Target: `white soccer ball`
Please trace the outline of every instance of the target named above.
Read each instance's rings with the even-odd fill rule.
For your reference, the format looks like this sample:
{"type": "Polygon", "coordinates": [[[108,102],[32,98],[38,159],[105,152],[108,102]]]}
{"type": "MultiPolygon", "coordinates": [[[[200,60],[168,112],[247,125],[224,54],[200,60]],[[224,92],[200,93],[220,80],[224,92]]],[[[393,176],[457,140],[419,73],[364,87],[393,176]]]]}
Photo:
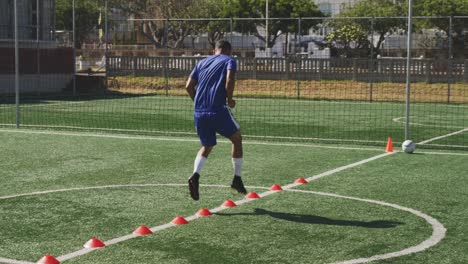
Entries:
{"type": "Polygon", "coordinates": [[[411,140],[405,140],[402,145],[402,150],[406,153],[412,153],[414,152],[416,148],[416,144],[411,140]]]}

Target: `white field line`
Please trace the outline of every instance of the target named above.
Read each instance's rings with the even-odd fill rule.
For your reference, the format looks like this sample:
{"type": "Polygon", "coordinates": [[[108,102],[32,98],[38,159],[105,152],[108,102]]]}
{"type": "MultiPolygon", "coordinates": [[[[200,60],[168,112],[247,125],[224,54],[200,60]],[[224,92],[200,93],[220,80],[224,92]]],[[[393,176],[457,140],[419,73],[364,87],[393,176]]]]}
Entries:
{"type": "MultiPolygon", "coordinates": [[[[287,191],[302,193],[309,193],[319,195],[370,203],[389,207],[410,213],[422,218],[432,226],[433,232],[430,238],[417,245],[400,251],[377,255],[366,258],[362,258],[337,262],[334,264],[347,264],[362,263],[393,258],[410,254],[422,251],[437,244],[445,237],[446,229],[439,221],[419,211],[409,208],[385,202],[373,200],[340,195],[336,194],[311,191],[290,189],[286,187],[282,187],[287,191]]],[[[185,186],[185,184],[138,184],[134,185],[115,185],[75,188],[54,190],[21,194],[4,197],[0,197],[2,199],[44,194],[71,191],[78,191],[95,189],[145,187],[158,186],[185,186]]],[[[57,258],[62,261],[76,257],[78,255],[84,255],[99,249],[83,249],[57,258]]],[[[108,246],[138,237],[138,235],[130,234],[125,236],[120,237],[104,242],[108,246]]],[[[9,259],[0,258],[0,263],[15,264],[34,264],[31,262],[27,262],[9,259]]],[[[162,225],[151,228],[152,232],[157,232],[169,228],[177,226],[168,222],[167,224],[162,225]]],[[[259,194],[262,198],[277,192],[275,191],[269,191],[259,194]]],[[[227,209],[221,206],[210,210],[214,213],[227,209]]],[[[254,200],[244,199],[236,202],[239,205],[253,201],[254,200]]],[[[229,186],[217,185],[200,185],[210,187],[229,188],[229,186]]],[[[189,222],[201,217],[195,215],[186,218],[189,222]]],[[[260,189],[269,189],[265,187],[248,186],[249,188],[260,189]]],[[[318,177],[311,177],[308,179],[318,179],[318,177]]]]}
{"type": "MultiPolygon", "coordinates": [[[[20,104],[20,108],[42,107],[44,107],[60,105],[81,104],[87,103],[85,101],[81,101],[75,102],[77,101],[69,102],[64,101],[55,103],[54,104],[52,100],[51,102],[53,103],[47,103],[50,101],[45,101],[46,103],[30,104],[20,104]]],[[[9,105],[7,106],[0,106],[0,109],[4,109],[15,108],[17,107],[14,105],[9,105]]]]}
{"type": "MultiPolygon", "coordinates": [[[[340,167],[308,178],[307,181],[312,181],[317,180],[323,177],[331,175],[335,173],[361,165],[393,154],[396,152],[391,153],[386,153],[375,156],[364,160],[340,167]]],[[[66,255],[61,256],[57,258],[60,261],[64,261],[69,260],[92,252],[88,249],[83,249],[71,253],[66,255]]],[[[103,243],[107,244],[109,243],[113,244],[131,239],[137,237],[133,235],[126,235],[128,236],[119,237],[103,243]]],[[[169,223],[161,226],[156,226],[149,229],[159,231],[167,229],[175,226],[177,226],[169,223]]],[[[239,206],[243,204],[251,202],[255,200],[246,198],[234,202],[239,206]]],[[[282,187],[286,190],[302,185],[297,183],[293,183],[282,187]]],[[[229,208],[221,206],[211,209],[212,212],[219,212],[229,208]]],[[[264,197],[277,193],[273,191],[268,191],[259,194],[260,197],[264,197]]],[[[188,222],[201,218],[195,214],[186,218],[188,222]]]]}
{"type": "MultiPolygon", "coordinates": [[[[56,135],[65,136],[88,137],[108,138],[119,139],[142,140],[169,141],[180,142],[199,142],[199,139],[192,139],[172,137],[165,138],[165,137],[137,136],[116,135],[106,134],[80,133],[65,132],[51,131],[27,130],[17,129],[0,129],[0,133],[16,133],[33,134],[56,135]]],[[[256,141],[244,140],[243,144],[256,145],[265,145],[297,147],[325,148],[330,149],[360,150],[373,151],[382,151],[382,149],[376,148],[345,147],[339,146],[332,146],[313,144],[286,143],[268,142],[262,142],[256,141]]],[[[218,142],[231,144],[231,142],[226,140],[218,140],[218,142]]]]}
{"type": "MultiPolygon", "coordinates": [[[[54,128],[71,129],[89,131],[107,131],[128,132],[133,132],[138,133],[145,132],[149,132],[165,134],[176,134],[191,135],[196,136],[197,134],[193,132],[180,132],[174,131],[176,132],[158,131],[153,130],[149,131],[139,130],[126,129],[104,128],[91,128],[75,126],[50,125],[35,125],[21,124],[21,127],[42,128],[54,128]]],[[[15,126],[15,124],[2,123],[0,126],[15,126]]]]}
{"type": "Polygon", "coordinates": [[[464,128],[464,129],[451,133],[444,135],[432,138],[418,143],[420,145],[421,145],[434,141],[445,138],[455,135],[460,134],[464,132],[468,131],[468,128],[464,128]]]}
{"type": "MultiPolygon", "coordinates": [[[[134,132],[138,133],[145,132],[165,134],[172,134],[191,135],[196,136],[197,134],[193,132],[176,132],[178,131],[173,132],[152,130],[147,131],[141,130],[120,129],[108,128],[90,128],[74,126],[45,125],[32,125],[22,124],[21,127],[42,128],[56,128],[71,129],[89,131],[107,131],[130,132],[134,132]]],[[[244,137],[259,138],[281,139],[300,140],[309,140],[332,141],[351,142],[374,143],[386,143],[383,141],[356,140],[331,139],[329,138],[317,138],[295,137],[266,136],[248,135],[243,135],[244,137]]],[[[0,122],[0,126],[15,126],[15,124],[1,123],[0,122]]]]}
{"type": "Polygon", "coordinates": [[[11,264],[36,264],[32,262],[31,262],[16,260],[12,259],[2,258],[0,256],[0,263],[11,264]]]}
{"type": "MultiPolygon", "coordinates": [[[[110,134],[95,134],[84,132],[77,133],[53,131],[33,130],[11,129],[4,129],[0,128],[0,133],[13,133],[36,134],[68,136],[85,137],[93,137],[110,138],[119,139],[142,140],[168,141],[181,142],[199,142],[199,139],[192,139],[172,137],[164,138],[166,137],[138,136],[112,135],[110,134]]],[[[276,146],[299,147],[319,148],[330,149],[356,150],[371,151],[383,151],[379,148],[350,147],[340,146],[335,146],[312,144],[288,143],[266,142],[246,140],[245,139],[244,144],[249,145],[259,145],[276,146]]],[[[430,155],[459,155],[463,156],[468,154],[460,153],[434,152],[420,150],[417,152],[430,155]]],[[[466,148],[466,146],[446,145],[426,144],[432,146],[446,146],[462,148],[466,148]]],[[[218,140],[218,142],[230,144],[230,141],[224,140],[218,140]]],[[[394,152],[400,152],[399,150],[394,152]]]]}
{"type": "MultiPolygon", "coordinates": [[[[410,122],[410,125],[422,126],[429,127],[449,128],[454,128],[458,129],[461,128],[465,128],[461,126],[452,126],[434,125],[426,124],[410,122]]],[[[401,121],[401,119],[405,119],[405,117],[396,117],[398,118],[393,118],[392,121],[398,123],[405,124],[405,122],[403,121],[401,121]]]]}
{"type": "Polygon", "coordinates": [[[422,218],[432,226],[433,232],[430,238],[427,239],[419,244],[415,246],[404,249],[400,251],[385,254],[377,255],[366,258],[361,258],[350,260],[336,262],[333,264],[350,264],[365,263],[373,261],[388,259],[398,257],[415,253],[423,251],[437,244],[445,237],[446,233],[446,228],[436,219],[428,215],[414,209],[393,204],[381,201],[366,199],[352,197],[328,193],[308,191],[298,190],[288,190],[294,192],[309,193],[313,193],[318,195],[329,196],[339,198],[371,203],[379,205],[385,206],[410,213],[422,218]]]}

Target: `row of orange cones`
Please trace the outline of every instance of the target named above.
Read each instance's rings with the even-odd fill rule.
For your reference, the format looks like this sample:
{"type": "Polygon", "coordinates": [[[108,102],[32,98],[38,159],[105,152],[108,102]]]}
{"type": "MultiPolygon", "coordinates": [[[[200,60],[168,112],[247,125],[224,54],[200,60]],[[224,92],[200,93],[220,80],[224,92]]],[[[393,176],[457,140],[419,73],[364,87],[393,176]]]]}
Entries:
{"type": "MultiPolygon", "coordinates": [[[[89,248],[89,249],[105,247],[105,243],[98,238],[94,237],[89,240],[84,244],[84,248],[89,248]]],[[[54,256],[50,255],[46,255],[36,263],[38,264],[61,264],[54,256]]],[[[154,232],[146,226],[140,226],[132,233],[140,236],[149,235],[154,232]]],[[[175,225],[182,225],[190,223],[182,216],[178,216],[170,222],[175,225]]],[[[201,217],[209,216],[213,214],[208,208],[202,208],[195,214],[201,217]]],[[[221,206],[228,207],[234,207],[238,205],[235,202],[231,200],[226,200],[221,206]]],[[[249,192],[245,197],[249,199],[257,199],[262,198],[255,192],[249,192]]],[[[281,186],[277,184],[273,184],[270,189],[272,191],[280,191],[284,189],[281,186]]],[[[295,180],[295,184],[306,184],[309,182],[303,178],[299,178],[295,180]]]]}

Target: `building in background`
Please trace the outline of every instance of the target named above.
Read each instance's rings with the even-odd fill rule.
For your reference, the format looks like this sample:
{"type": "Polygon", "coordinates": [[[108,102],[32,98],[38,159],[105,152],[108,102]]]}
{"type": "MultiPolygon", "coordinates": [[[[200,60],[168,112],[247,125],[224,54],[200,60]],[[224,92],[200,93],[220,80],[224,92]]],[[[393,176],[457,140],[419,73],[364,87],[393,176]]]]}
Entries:
{"type": "MultiPolygon", "coordinates": [[[[18,20],[19,38],[22,40],[30,40],[51,41],[53,40],[54,26],[55,0],[17,0],[18,8],[18,20]]],[[[0,39],[3,43],[14,38],[14,0],[2,0],[0,3],[0,39]]]]}
{"type": "Polygon", "coordinates": [[[355,3],[359,1],[360,0],[313,0],[314,2],[321,11],[325,15],[333,17],[337,15],[342,11],[348,7],[352,7],[355,3]]]}
{"type": "Polygon", "coordinates": [[[11,94],[14,90],[15,61],[14,52],[15,45],[14,16],[14,1],[17,1],[18,19],[18,29],[20,76],[20,87],[21,93],[57,93],[69,88],[74,75],[74,65],[73,50],[71,46],[65,47],[60,43],[56,41],[55,32],[55,6],[56,0],[0,0],[0,93],[5,94],[11,94]]]}

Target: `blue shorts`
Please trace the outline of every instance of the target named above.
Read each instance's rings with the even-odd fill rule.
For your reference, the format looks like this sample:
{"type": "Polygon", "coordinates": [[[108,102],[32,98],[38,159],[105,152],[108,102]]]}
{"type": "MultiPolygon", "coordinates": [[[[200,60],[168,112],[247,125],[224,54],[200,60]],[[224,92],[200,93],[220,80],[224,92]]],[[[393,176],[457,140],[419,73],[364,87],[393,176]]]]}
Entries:
{"type": "Polygon", "coordinates": [[[229,138],[236,132],[238,131],[240,127],[229,108],[226,107],[221,110],[217,112],[201,112],[195,111],[194,116],[195,125],[197,133],[203,146],[213,146],[217,144],[216,137],[216,132],[223,136],[229,138]]]}

